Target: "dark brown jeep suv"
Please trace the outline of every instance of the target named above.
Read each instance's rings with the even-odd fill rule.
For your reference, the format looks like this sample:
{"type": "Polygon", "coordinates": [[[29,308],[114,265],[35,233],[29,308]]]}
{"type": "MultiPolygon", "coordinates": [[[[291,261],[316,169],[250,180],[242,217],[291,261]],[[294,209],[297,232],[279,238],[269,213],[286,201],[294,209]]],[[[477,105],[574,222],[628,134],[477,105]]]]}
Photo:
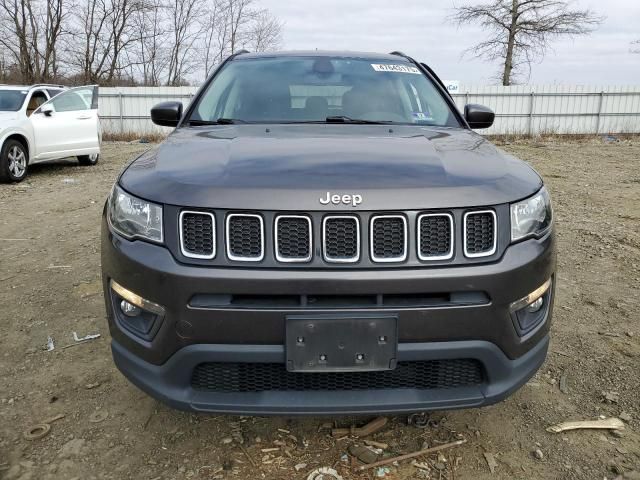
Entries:
{"type": "Polygon", "coordinates": [[[154,123],[176,128],[162,144],[135,159],[119,176],[105,207],[102,234],[102,270],[114,361],[123,374],[144,391],[177,409],[250,414],[341,414],[419,411],[487,405],[509,396],[534,374],[546,357],[553,303],[556,257],[550,198],[539,175],[529,165],[499,150],[471,129],[491,127],[494,112],[480,105],[467,105],[462,115],[432,69],[402,54],[314,52],[238,53],[220,65],[184,111],[181,103],[165,102],[151,110],[154,123]]]}

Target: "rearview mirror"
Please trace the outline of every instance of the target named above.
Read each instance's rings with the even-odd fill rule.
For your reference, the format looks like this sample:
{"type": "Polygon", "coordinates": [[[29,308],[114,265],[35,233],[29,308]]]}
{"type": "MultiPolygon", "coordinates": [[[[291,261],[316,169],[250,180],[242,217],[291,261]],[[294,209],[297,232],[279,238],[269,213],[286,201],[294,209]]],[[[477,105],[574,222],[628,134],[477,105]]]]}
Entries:
{"type": "Polygon", "coordinates": [[[151,118],[152,122],[160,126],[175,127],[177,126],[182,116],[183,106],[181,102],[175,102],[163,102],[154,106],[151,110],[151,118]]]}
{"type": "Polygon", "coordinates": [[[44,114],[45,116],[50,117],[54,111],[53,106],[49,104],[45,105],[43,105],[40,109],[40,113],[44,114]]]}
{"type": "Polygon", "coordinates": [[[465,106],[464,113],[465,118],[471,129],[482,129],[491,127],[494,121],[495,115],[491,109],[482,105],[474,104],[469,104],[465,106]]]}

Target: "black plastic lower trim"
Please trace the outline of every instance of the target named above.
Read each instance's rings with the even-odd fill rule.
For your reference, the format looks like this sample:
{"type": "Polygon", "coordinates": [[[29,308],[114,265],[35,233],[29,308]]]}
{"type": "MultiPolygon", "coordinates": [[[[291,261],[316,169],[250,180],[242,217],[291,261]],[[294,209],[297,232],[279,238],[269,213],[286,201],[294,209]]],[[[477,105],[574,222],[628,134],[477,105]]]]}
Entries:
{"type": "Polygon", "coordinates": [[[467,341],[420,343],[401,343],[398,347],[398,362],[456,359],[475,359],[481,363],[486,373],[485,381],[481,384],[452,388],[438,388],[426,390],[405,389],[311,391],[211,392],[196,391],[191,384],[191,373],[200,363],[213,362],[285,363],[285,351],[283,345],[230,345],[196,344],[181,349],[162,365],[154,365],[144,361],[113,340],[112,351],[116,365],[129,380],[155,398],[177,409],[214,413],[269,415],[303,415],[392,413],[476,407],[498,402],[515,391],[534,375],[545,359],[550,339],[546,335],[542,340],[521,357],[511,361],[495,344],[484,341],[467,341]]]}
{"type": "Polygon", "coordinates": [[[426,360],[411,362],[400,362],[394,369],[374,371],[368,370],[361,371],[323,372],[296,372],[288,371],[285,365],[278,363],[263,363],[253,364],[238,362],[210,362],[199,364],[194,370],[191,383],[193,388],[200,391],[222,392],[307,391],[343,391],[397,389],[424,390],[453,388],[480,385],[483,381],[483,373],[481,363],[472,359],[451,359],[449,360],[426,360]]]}

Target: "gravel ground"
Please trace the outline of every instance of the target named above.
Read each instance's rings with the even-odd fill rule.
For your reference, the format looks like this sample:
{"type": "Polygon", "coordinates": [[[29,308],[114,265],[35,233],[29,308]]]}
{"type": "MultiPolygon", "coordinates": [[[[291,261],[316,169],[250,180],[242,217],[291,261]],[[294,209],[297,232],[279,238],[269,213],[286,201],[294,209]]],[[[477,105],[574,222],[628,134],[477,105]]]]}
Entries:
{"type": "Polygon", "coordinates": [[[418,459],[418,466],[408,461],[384,471],[354,473],[347,452],[359,439],[334,439],[322,428],[327,421],[343,426],[366,423],[367,418],[272,418],[193,415],[170,410],[134,388],[116,370],[111,359],[99,274],[99,231],[101,208],[115,177],[127,160],[150,146],[138,144],[106,144],[98,167],[79,167],[72,161],[34,167],[27,181],[17,185],[0,185],[0,463],[0,479],[122,479],[305,478],[315,467],[332,466],[346,479],[370,478],[495,479],[610,479],[640,471],[640,140],[634,139],[611,143],[543,141],[505,144],[501,147],[529,161],[544,175],[554,200],[559,241],[558,291],[550,355],[538,375],[507,401],[483,409],[435,412],[427,429],[407,424],[406,416],[390,417],[387,426],[369,438],[387,444],[384,455],[402,454],[462,438],[467,440],[463,445],[418,459]],[[547,426],[566,420],[596,419],[600,416],[624,418],[626,429],[618,433],[585,430],[555,434],[546,432],[547,426]],[[44,439],[28,440],[24,431],[61,413],[44,439]],[[73,347],[73,331],[80,336],[99,333],[102,337],[73,347]],[[55,340],[56,350],[44,351],[48,336],[55,340]]]}

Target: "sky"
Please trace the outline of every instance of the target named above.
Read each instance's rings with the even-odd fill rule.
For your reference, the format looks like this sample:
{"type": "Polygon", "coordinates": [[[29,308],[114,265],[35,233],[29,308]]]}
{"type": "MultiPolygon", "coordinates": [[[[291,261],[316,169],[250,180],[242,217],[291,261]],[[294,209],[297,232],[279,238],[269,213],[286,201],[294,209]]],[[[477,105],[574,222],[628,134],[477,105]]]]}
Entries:
{"type": "MultiPolygon", "coordinates": [[[[494,85],[501,66],[462,55],[464,50],[483,38],[482,30],[474,26],[457,27],[446,21],[456,5],[482,2],[481,0],[261,0],[260,4],[267,8],[284,22],[284,50],[313,49],[333,49],[384,52],[399,50],[430,65],[442,79],[459,81],[465,85],[494,85]]],[[[555,41],[541,63],[532,65],[531,78],[519,78],[519,83],[542,84],[619,85],[637,85],[640,81],[640,54],[631,54],[631,41],[640,40],[640,0],[574,0],[573,5],[580,9],[588,8],[606,17],[604,23],[591,35],[555,41]]]]}

